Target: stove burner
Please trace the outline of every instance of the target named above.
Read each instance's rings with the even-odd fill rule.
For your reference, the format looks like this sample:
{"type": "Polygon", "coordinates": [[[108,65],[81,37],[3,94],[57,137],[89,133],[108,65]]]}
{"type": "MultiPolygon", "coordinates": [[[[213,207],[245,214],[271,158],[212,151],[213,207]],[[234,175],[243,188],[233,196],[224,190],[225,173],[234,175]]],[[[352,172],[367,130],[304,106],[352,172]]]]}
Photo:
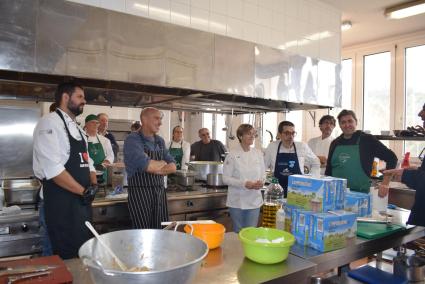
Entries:
{"type": "Polygon", "coordinates": [[[202,186],[201,187],[208,189],[220,190],[221,189],[228,189],[228,185],[223,185],[219,186],[209,185],[204,183],[200,185],[202,186]]]}
{"type": "Polygon", "coordinates": [[[168,185],[167,190],[169,192],[180,192],[189,191],[193,191],[196,189],[192,186],[184,186],[177,184],[170,184],[172,185],[168,185]]]}

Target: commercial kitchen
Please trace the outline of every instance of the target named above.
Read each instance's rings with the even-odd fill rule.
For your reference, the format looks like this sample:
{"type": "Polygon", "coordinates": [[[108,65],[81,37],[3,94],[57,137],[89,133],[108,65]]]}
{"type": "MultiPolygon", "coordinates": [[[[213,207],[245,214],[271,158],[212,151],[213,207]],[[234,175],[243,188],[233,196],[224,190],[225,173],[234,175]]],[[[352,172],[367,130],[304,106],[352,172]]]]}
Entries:
{"type": "MultiPolygon", "coordinates": [[[[424,5],[422,1],[378,0],[368,2],[327,0],[6,0],[0,2],[0,267],[0,279],[5,282],[40,283],[238,283],[368,283],[423,281],[425,276],[424,244],[425,228],[421,226],[422,180],[408,185],[403,172],[421,176],[425,145],[425,90],[422,77],[425,71],[425,14],[420,14],[398,19],[396,13],[403,8],[424,5]],[[35,173],[34,148],[38,147],[36,127],[57,99],[57,87],[64,82],[76,82],[84,90],[83,107],[74,120],[82,127],[106,114],[110,122],[105,130],[116,138],[117,148],[112,162],[98,175],[89,212],[94,231],[89,240],[83,244],[76,257],[43,256],[47,234],[39,208],[41,186],[48,193],[49,183],[35,173]],[[366,173],[367,189],[361,193],[348,190],[345,176],[324,177],[325,165],[321,166],[320,178],[306,159],[296,164],[301,171],[286,175],[286,188],[273,170],[279,164],[273,161],[256,189],[266,204],[269,197],[276,201],[272,228],[244,228],[236,233],[228,197],[233,189],[225,171],[233,152],[240,148],[246,135],[266,160],[268,146],[277,143],[277,157],[285,128],[296,153],[310,151],[308,140],[321,136],[322,117],[329,114],[335,118],[331,139],[343,138],[345,133],[338,115],[344,108],[355,121],[355,128],[396,156],[398,170],[391,171],[381,152],[371,157],[371,173],[366,173]],[[192,144],[202,139],[201,130],[206,129],[214,140],[220,141],[227,149],[222,162],[190,161],[164,179],[168,225],[171,229],[136,229],[129,203],[129,155],[124,149],[135,122],[140,123],[142,110],[159,110],[161,115],[158,134],[171,149],[174,129],[181,126],[184,141],[192,144]],[[203,225],[224,228],[213,246],[206,235],[197,235],[203,225]],[[327,236],[323,233],[327,217],[338,230],[327,236]],[[413,206],[417,210],[413,224],[411,214],[413,206]],[[317,182],[322,188],[306,189],[317,182]],[[387,188],[386,198],[381,196],[381,188],[387,188]],[[355,200],[355,210],[346,203],[355,200]],[[249,133],[245,131],[242,125],[249,125],[249,133]]],[[[260,210],[258,227],[266,226],[267,209],[264,205],[260,210]]],[[[68,125],[62,117],[69,139],[68,158],[74,150],[68,125]]],[[[335,160],[326,154],[328,165],[335,160]]]]}

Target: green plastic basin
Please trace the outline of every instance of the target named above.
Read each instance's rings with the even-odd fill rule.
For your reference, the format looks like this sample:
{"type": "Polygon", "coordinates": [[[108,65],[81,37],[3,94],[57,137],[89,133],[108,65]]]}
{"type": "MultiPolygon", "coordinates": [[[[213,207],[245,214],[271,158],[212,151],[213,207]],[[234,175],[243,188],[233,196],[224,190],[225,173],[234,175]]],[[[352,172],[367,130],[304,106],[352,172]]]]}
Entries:
{"type": "Polygon", "coordinates": [[[245,255],[250,260],[263,264],[272,264],[280,262],[287,259],[290,248],[294,243],[295,239],[293,235],[285,231],[269,228],[261,228],[249,227],[242,229],[239,233],[239,238],[242,242],[245,255]],[[279,238],[283,238],[283,241],[278,243],[262,243],[255,241],[258,239],[267,239],[271,241],[279,238]]]}

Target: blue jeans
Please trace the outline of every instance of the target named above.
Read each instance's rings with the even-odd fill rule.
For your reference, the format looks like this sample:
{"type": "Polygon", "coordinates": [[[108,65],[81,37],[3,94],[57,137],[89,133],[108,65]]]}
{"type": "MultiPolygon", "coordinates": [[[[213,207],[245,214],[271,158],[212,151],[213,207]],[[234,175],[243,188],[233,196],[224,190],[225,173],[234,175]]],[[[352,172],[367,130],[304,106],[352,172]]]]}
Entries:
{"type": "Polygon", "coordinates": [[[248,227],[257,227],[259,218],[260,208],[252,209],[247,209],[233,208],[229,207],[229,211],[233,224],[233,231],[237,233],[243,228],[248,227]]]}
{"type": "Polygon", "coordinates": [[[38,206],[39,214],[40,232],[42,236],[42,256],[49,256],[53,255],[52,247],[51,244],[47,229],[46,222],[45,223],[44,200],[40,200],[38,206]]]}

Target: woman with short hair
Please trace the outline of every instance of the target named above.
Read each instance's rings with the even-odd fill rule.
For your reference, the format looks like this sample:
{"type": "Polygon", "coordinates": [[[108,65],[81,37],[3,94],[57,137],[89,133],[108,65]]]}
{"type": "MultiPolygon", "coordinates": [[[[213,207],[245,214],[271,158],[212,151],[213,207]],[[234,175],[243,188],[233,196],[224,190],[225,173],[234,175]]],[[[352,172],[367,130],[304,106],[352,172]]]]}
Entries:
{"type": "Polygon", "coordinates": [[[236,148],[229,152],[224,162],[223,175],[223,182],[228,185],[228,192],[226,205],[229,207],[230,214],[233,224],[233,231],[237,233],[244,227],[256,227],[258,223],[260,208],[263,203],[262,195],[260,190],[263,186],[263,181],[265,178],[265,169],[263,155],[261,151],[253,147],[256,135],[256,131],[252,125],[248,124],[243,124],[238,127],[236,134],[240,143],[236,148]]]}

